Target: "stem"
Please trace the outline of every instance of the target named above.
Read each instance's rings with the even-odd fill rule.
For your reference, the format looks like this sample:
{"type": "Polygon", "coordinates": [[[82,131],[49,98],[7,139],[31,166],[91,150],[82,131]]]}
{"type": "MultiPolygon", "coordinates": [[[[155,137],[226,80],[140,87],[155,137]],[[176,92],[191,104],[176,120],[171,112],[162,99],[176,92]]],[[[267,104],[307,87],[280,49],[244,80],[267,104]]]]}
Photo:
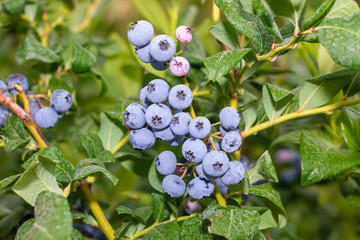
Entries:
{"type": "Polygon", "coordinates": [[[280,123],[290,120],[307,116],[316,114],[327,113],[331,111],[335,110],[341,107],[346,106],[352,105],[360,103],[360,99],[356,99],[354,100],[342,101],[329,105],[317,108],[307,110],[303,110],[299,112],[295,112],[282,116],[278,118],[273,122],[268,121],[250,128],[246,131],[241,132],[242,139],[244,139],[249,136],[258,132],[265,129],[280,123]]]}
{"type": "Polygon", "coordinates": [[[226,207],[226,199],[223,197],[217,184],[215,180],[214,182],[215,186],[215,196],[218,203],[220,205],[224,207],[226,207]]]}
{"type": "Polygon", "coordinates": [[[197,214],[195,213],[192,214],[187,216],[185,216],[179,217],[175,219],[172,219],[158,223],[159,222],[156,222],[150,226],[139,232],[133,235],[132,239],[135,239],[140,237],[144,235],[154,228],[154,227],[168,223],[174,221],[179,222],[184,221],[193,216],[197,214]]]}
{"type": "Polygon", "coordinates": [[[120,148],[128,142],[129,138],[129,131],[117,144],[111,151],[112,154],[116,153],[120,148]]]}
{"type": "Polygon", "coordinates": [[[201,91],[193,91],[193,97],[197,97],[206,95],[210,95],[212,93],[211,90],[205,90],[201,91]]]}
{"type": "Polygon", "coordinates": [[[217,7],[215,3],[215,0],[213,0],[212,7],[212,17],[213,23],[216,23],[220,21],[220,19],[221,13],[220,8],[217,7]]]}
{"type": "Polygon", "coordinates": [[[318,75],[318,72],[314,64],[308,54],[306,48],[301,45],[299,47],[299,53],[300,55],[307,67],[313,78],[314,77],[318,75]]]}
{"type": "Polygon", "coordinates": [[[90,189],[88,184],[83,184],[80,186],[80,190],[85,199],[89,206],[92,212],[104,233],[107,238],[110,239],[115,239],[114,235],[114,231],[112,227],[106,218],[100,206],[99,205],[90,189]]]}

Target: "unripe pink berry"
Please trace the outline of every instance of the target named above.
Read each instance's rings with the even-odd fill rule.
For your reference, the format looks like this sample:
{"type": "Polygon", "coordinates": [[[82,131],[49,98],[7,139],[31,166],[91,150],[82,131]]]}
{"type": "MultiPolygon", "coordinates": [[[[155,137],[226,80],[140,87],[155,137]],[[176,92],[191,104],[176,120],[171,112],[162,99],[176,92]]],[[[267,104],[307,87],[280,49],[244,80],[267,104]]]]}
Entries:
{"type": "Polygon", "coordinates": [[[190,64],[186,58],[178,56],[172,59],[169,65],[170,71],[171,71],[173,75],[181,77],[183,77],[188,73],[190,68],[190,64]]]}
{"type": "Polygon", "coordinates": [[[191,41],[192,39],[192,28],[185,26],[179,26],[175,31],[176,38],[181,42],[183,43],[187,43],[191,41]]]}

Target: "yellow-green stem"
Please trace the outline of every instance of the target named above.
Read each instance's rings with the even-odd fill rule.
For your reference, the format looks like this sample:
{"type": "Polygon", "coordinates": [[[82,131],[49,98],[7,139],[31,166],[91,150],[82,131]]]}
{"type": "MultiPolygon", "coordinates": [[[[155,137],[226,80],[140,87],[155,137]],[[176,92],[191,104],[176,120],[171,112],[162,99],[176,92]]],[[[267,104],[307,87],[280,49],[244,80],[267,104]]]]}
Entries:
{"type": "Polygon", "coordinates": [[[241,132],[241,135],[244,140],[247,137],[260,131],[273,126],[280,123],[294,119],[303,117],[311,115],[324,113],[328,113],[341,107],[346,106],[352,105],[360,103],[360,99],[353,99],[355,100],[342,101],[322,107],[312,109],[304,110],[287,114],[278,118],[273,122],[268,121],[252,127],[246,131],[241,132]]]}
{"type": "Polygon", "coordinates": [[[193,97],[203,96],[206,95],[210,95],[212,93],[211,90],[205,90],[201,91],[193,91],[193,97]]]}
{"type": "Polygon", "coordinates": [[[150,226],[137,233],[133,235],[132,239],[136,239],[144,235],[150,231],[155,227],[174,221],[179,222],[184,221],[193,216],[197,214],[195,213],[192,214],[187,216],[185,216],[179,217],[175,219],[171,219],[166,221],[160,222],[161,223],[156,222],[150,226]]]}
{"type": "Polygon", "coordinates": [[[91,191],[88,184],[84,184],[80,186],[80,190],[83,196],[88,204],[90,209],[104,233],[106,237],[110,240],[115,239],[114,232],[114,231],[112,227],[106,218],[102,210],[91,191]]]}
{"type": "Polygon", "coordinates": [[[220,206],[226,207],[226,199],[223,197],[217,184],[215,180],[214,182],[215,186],[214,194],[215,192],[215,197],[219,205],[222,205],[220,206]]]}
{"type": "Polygon", "coordinates": [[[212,7],[212,17],[213,23],[216,23],[220,21],[220,19],[221,13],[220,8],[217,7],[215,3],[215,0],[213,0],[212,7]]]}
{"type": "Polygon", "coordinates": [[[129,131],[117,144],[112,150],[111,149],[112,154],[116,153],[120,148],[128,142],[129,138],[129,131]]]}
{"type": "Polygon", "coordinates": [[[278,47],[274,49],[268,53],[264,55],[260,56],[257,57],[258,61],[267,60],[271,59],[273,56],[281,51],[289,48],[294,44],[300,39],[300,35],[299,37],[294,37],[286,44],[282,46],[278,47]]]}

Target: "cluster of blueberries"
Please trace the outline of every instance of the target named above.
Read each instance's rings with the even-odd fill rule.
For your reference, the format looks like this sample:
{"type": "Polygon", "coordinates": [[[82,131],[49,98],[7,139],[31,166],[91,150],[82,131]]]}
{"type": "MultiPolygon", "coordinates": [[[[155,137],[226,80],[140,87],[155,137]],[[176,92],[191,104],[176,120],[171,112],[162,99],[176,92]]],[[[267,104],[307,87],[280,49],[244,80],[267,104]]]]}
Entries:
{"type": "MultiPolygon", "coordinates": [[[[30,112],[37,126],[45,129],[52,128],[55,124],[59,118],[63,117],[66,111],[69,110],[72,105],[72,99],[71,95],[67,90],[63,89],[58,89],[53,92],[50,98],[50,107],[43,107],[40,101],[34,92],[29,91],[29,82],[27,78],[23,75],[19,73],[9,75],[6,82],[0,80],[0,90],[4,96],[8,96],[17,94],[19,90],[15,85],[21,86],[29,100],[30,112]]],[[[0,127],[4,126],[6,117],[9,113],[9,109],[1,104],[0,107],[0,127]]]]}
{"type": "MultiPolygon", "coordinates": [[[[129,26],[128,35],[129,42],[136,47],[135,52],[140,60],[145,63],[150,63],[153,68],[159,71],[163,71],[169,68],[172,73],[176,76],[183,77],[187,74],[190,68],[190,64],[186,58],[179,56],[174,57],[176,50],[176,43],[170,36],[163,34],[158,35],[153,38],[154,30],[152,24],[145,20],[141,20],[135,22],[129,26]]],[[[185,26],[180,26],[175,30],[176,39],[183,43],[189,43],[192,39],[192,28],[185,26]]]]}
{"type": "MultiPolygon", "coordinates": [[[[238,127],[241,118],[238,111],[230,107],[223,108],[219,114],[220,122],[220,132],[222,135],[220,145],[214,138],[208,138],[211,132],[212,125],[206,117],[199,116],[194,118],[187,112],[181,112],[192,104],[193,97],[192,92],[189,87],[180,84],[170,88],[166,81],[159,79],[154,79],[147,86],[140,90],[140,101],[142,105],[135,103],[130,104],[124,111],[124,122],[127,127],[131,129],[129,136],[129,141],[133,148],[143,150],[148,149],[154,146],[156,139],[166,141],[172,146],[177,146],[182,144],[182,155],[187,162],[196,165],[196,173],[200,176],[191,180],[187,187],[187,191],[191,197],[198,199],[204,199],[210,196],[215,187],[213,180],[216,180],[218,185],[223,185],[227,186],[237,184],[244,178],[245,169],[243,165],[240,161],[230,161],[226,153],[232,153],[240,149],[242,142],[238,127]]],[[[184,194],[186,189],[186,185],[182,178],[174,174],[177,164],[177,160],[175,154],[170,151],[164,151],[157,156],[156,163],[156,168],[159,173],[166,176],[163,181],[162,185],[165,193],[172,197],[178,197],[184,194]]]]}

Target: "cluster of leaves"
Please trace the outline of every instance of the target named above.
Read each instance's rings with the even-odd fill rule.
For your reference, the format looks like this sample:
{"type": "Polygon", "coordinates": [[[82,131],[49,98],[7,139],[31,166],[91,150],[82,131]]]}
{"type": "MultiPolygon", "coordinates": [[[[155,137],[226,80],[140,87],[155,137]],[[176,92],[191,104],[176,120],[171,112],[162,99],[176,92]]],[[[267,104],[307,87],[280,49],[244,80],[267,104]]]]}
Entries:
{"type": "MultiPolygon", "coordinates": [[[[13,113],[7,118],[4,130],[0,134],[6,153],[22,152],[24,163],[17,162],[16,174],[0,181],[0,203],[13,199],[12,204],[2,204],[0,216],[0,237],[8,237],[13,228],[17,228],[16,239],[84,239],[83,234],[73,228],[73,223],[78,222],[97,226],[101,225],[86,208],[84,203],[79,210],[76,206],[80,198],[77,189],[83,184],[92,184],[110,204],[101,204],[108,213],[117,238],[172,239],[265,239],[269,229],[286,225],[288,218],[279,193],[272,184],[279,182],[269,149],[276,149],[286,143],[293,143],[301,152],[301,172],[300,183],[305,186],[329,179],[340,180],[342,192],[350,204],[360,209],[359,185],[360,113],[358,108],[340,104],[357,100],[360,89],[360,59],[356,49],[360,49],[360,14],[358,2],[350,0],[326,0],[312,13],[307,6],[307,0],[215,0],[227,20],[213,24],[210,18],[205,19],[195,28],[193,41],[186,45],[188,50],[180,54],[191,62],[191,69],[187,77],[194,92],[194,107],[198,115],[206,116],[213,122],[217,122],[219,109],[226,107],[235,95],[242,118],[240,128],[245,138],[241,154],[257,160],[247,172],[241,185],[232,186],[226,195],[228,207],[218,205],[214,197],[200,202],[204,211],[181,217],[181,209],[186,197],[172,200],[163,194],[161,184],[163,176],[157,173],[153,159],[157,153],[170,148],[180,157],[181,149],[157,142],[155,149],[136,153],[126,142],[126,128],[122,125],[124,108],[134,100],[127,97],[137,95],[139,88],[155,78],[162,78],[175,85],[181,81],[165,71],[159,72],[137,61],[128,43],[109,29],[97,34],[102,23],[100,19],[114,1],[91,1],[87,2],[4,0],[0,16],[0,24],[6,36],[17,39],[17,58],[12,60],[21,65],[23,73],[31,76],[33,89],[43,93],[59,88],[67,89],[76,100],[73,111],[60,120],[56,128],[43,132],[53,145],[40,150],[36,149],[37,144],[18,118],[13,113]],[[300,80],[294,76],[299,70],[281,65],[280,58],[287,58],[290,63],[293,52],[297,52],[305,64],[300,66],[311,74],[300,80]],[[296,118],[334,111],[330,116],[311,116],[302,121],[296,118]],[[209,34],[226,46],[224,50],[209,34]],[[256,196],[263,200],[256,202],[248,199],[256,196]],[[104,183],[99,174],[111,180],[104,183]],[[105,103],[114,108],[102,107],[101,103],[105,103]],[[289,80],[285,81],[280,77],[286,74],[289,80]],[[145,76],[139,66],[147,70],[145,76]],[[134,186],[137,180],[142,186],[134,186]],[[250,135],[265,130],[256,136],[250,135]],[[211,91],[208,95],[200,94],[211,91]]],[[[179,15],[180,9],[188,3],[174,0],[167,2],[133,0],[134,4],[145,18],[159,31],[170,35],[178,25],[193,26],[199,9],[196,5],[190,5],[179,15]],[[170,10],[168,15],[163,6],[170,10]]]]}

